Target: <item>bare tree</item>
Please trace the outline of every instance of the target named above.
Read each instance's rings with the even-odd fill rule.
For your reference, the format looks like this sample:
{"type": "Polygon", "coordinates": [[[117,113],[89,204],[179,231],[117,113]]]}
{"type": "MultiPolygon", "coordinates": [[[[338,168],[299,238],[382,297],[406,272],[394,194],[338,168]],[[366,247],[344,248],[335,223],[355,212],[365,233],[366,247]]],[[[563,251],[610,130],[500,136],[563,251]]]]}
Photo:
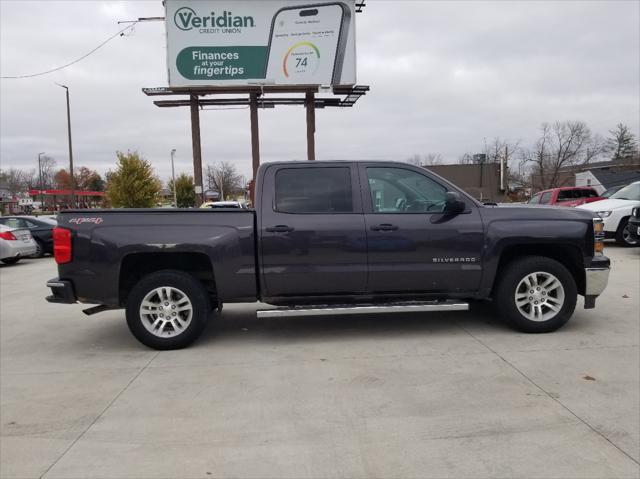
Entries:
{"type": "Polygon", "coordinates": [[[424,165],[429,166],[435,165],[439,165],[443,164],[443,158],[441,154],[437,153],[429,153],[424,155],[424,165]]]}
{"type": "Polygon", "coordinates": [[[499,163],[504,160],[506,165],[512,164],[520,152],[520,140],[514,141],[497,137],[487,143],[486,142],[483,152],[486,156],[486,161],[490,163],[499,163]]]}
{"type": "Polygon", "coordinates": [[[406,162],[413,165],[418,166],[422,166],[422,159],[420,155],[418,154],[414,154],[414,155],[407,159],[406,162]]]}
{"type": "Polygon", "coordinates": [[[514,141],[507,139],[503,139],[499,137],[495,137],[488,144],[486,141],[480,154],[465,153],[458,158],[458,164],[468,164],[484,162],[485,163],[499,163],[504,160],[506,165],[510,166],[521,152],[520,140],[514,141]]]}
{"type": "Polygon", "coordinates": [[[458,158],[458,164],[470,164],[474,162],[473,155],[467,152],[462,155],[458,158]]]}
{"type": "Polygon", "coordinates": [[[443,158],[441,154],[437,153],[428,153],[423,155],[415,154],[407,160],[406,159],[407,163],[412,164],[418,166],[426,166],[439,165],[443,163],[443,158]]]}
{"type": "Polygon", "coordinates": [[[607,152],[611,155],[611,159],[615,161],[626,160],[632,159],[638,156],[638,144],[633,134],[626,125],[619,123],[616,128],[616,130],[611,130],[608,132],[612,135],[607,140],[606,148],[607,152]]]}
{"type": "Polygon", "coordinates": [[[530,160],[533,164],[532,173],[532,183],[534,188],[546,189],[564,185],[573,180],[575,169],[588,164],[593,160],[602,155],[604,148],[604,142],[601,137],[592,135],[585,122],[577,121],[569,121],[561,122],[557,121],[553,125],[545,123],[541,125],[541,136],[537,141],[531,154],[530,160]]]}
{"type": "Polygon", "coordinates": [[[47,156],[42,156],[40,163],[40,169],[42,176],[42,188],[49,188],[53,186],[55,182],[55,176],[57,173],[57,163],[55,159],[51,157],[47,156]]]}
{"type": "Polygon", "coordinates": [[[9,190],[9,193],[14,196],[27,191],[36,187],[37,182],[36,174],[34,169],[26,170],[11,168],[7,170],[0,170],[0,183],[9,190]]]}
{"type": "Polygon", "coordinates": [[[226,161],[218,162],[211,165],[207,165],[205,172],[208,188],[216,190],[219,194],[221,200],[232,197],[242,191],[243,185],[241,185],[241,176],[238,172],[235,165],[226,161]]]}

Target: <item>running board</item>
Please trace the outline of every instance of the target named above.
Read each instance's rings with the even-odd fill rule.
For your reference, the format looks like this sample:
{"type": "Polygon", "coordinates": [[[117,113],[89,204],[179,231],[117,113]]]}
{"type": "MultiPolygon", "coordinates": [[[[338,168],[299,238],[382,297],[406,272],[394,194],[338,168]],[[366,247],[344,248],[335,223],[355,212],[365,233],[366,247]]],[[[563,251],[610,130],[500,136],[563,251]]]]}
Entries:
{"type": "Polygon", "coordinates": [[[287,317],[302,316],[335,315],[372,314],[404,312],[421,312],[464,311],[469,309],[469,304],[464,302],[442,301],[434,301],[432,302],[414,302],[394,303],[339,305],[312,305],[289,307],[281,307],[273,309],[263,310],[257,310],[257,318],[287,317]]]}

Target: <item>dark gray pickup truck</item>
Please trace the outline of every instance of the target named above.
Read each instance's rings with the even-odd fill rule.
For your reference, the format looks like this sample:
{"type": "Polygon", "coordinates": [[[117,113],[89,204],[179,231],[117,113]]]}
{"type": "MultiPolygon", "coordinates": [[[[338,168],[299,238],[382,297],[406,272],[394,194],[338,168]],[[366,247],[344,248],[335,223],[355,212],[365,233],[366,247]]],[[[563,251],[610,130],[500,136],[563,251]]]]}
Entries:
{"type": "Polygon", "coordinates": [[[602,223],[588,212],[567,208],[486,206],[478,202],[442,178],[422,168],[391,162],[285,162],[262,164],[257,177],[256,210],[90,210],[61,212],[54,235],[54,250],[60,276],[47,283],[53,294],[47,298],[49,302],[97,304],[85,313],[126,307],[127,323],[133,334],[145,345],[158,349],[184,348],[198,337],[214,310],[221,310],[224,302],[264,302],[278,307],[257,312],[262,316],[371,313],[388,313],[396,311],[437,311],[467,309],[470,301],[491,299],[503,317],[520,330],[533,333],[555,331],[573,314],[578,294],[584,296],[586,308],[592,308],[608,282],[610,260],[602,252],[602,223]]]}

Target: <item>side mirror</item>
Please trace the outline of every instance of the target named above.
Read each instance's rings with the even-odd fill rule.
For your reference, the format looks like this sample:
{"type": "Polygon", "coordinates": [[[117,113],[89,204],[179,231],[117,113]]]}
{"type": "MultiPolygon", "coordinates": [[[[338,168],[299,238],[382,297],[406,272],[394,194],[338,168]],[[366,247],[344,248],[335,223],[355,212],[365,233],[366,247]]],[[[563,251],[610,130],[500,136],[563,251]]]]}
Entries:
{"type": "Polygon", "coordinates": [[[445,205],[444,212],[448,214],[457,214],[461,213],[466,210],[466,205],[461,196],[458,192],[449,191],[445,195],[445,205]]]}

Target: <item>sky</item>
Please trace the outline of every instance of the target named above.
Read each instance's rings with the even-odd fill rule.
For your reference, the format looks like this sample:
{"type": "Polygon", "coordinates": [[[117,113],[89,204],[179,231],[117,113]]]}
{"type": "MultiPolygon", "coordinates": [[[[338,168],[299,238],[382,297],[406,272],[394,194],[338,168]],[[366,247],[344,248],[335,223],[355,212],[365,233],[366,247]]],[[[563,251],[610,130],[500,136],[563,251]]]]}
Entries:
{"type": "MultiPolygon", "coordinates": [[[[455,162],[462,154],[482,151],[483,143],[497,136],[530,145],[538,138],[540,123],[561,120],[584,120],[594,132],[605,136],[621,121],[640,137],[640,1],[397,1],[368,0],[364,12],[356,15],[357,82],[372,88],[353,108],[317,110],[316,158],[330,160],[405,160],[416,154],[440,153],[447,162],[455,162]]],[[[70,87],[74,162],[104,172],[115,165],[115,151],[137,150],[150,161],[163,181],[171,176],[170,150],[176,148],[176,172],[193,173],[189,108],[160,109],[140,89],[167,85],[165,31],[163,21],[137,24],[133,33],[117,38],[79,63],[58,72],[32,79],[0,79],[0,167],[36,168],[39,151],[53,157],[61,167],[68,165],[65,93],[55,82],[70,87]]],[[[164,15],[162,1],[0,1],[0,76],[31,74],[57,67],[83,55],[123,27],[117,21],[164,15]]],[[[201,111],[203,164],[231,160],[243,175],[251,177],[251,153],[248,109],[201,111]]],[[[261,161],[306,160],[305,108],[285,106],[259,112],[261,161]]]]}

